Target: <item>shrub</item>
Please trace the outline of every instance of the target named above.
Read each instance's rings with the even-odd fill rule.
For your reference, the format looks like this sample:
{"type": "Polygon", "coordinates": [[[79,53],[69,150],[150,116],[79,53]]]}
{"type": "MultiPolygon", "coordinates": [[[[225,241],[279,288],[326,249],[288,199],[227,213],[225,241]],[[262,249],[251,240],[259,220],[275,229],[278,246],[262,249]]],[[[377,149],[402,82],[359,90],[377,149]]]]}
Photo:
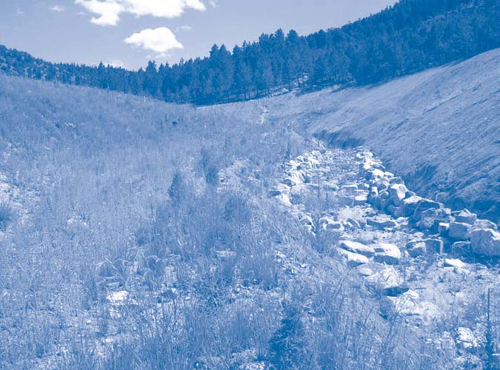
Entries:
{"type": "Polygon", "coordinates": [[[5,230],[10,222],[12,221],[14,213],[12,207],[7,203],[0,203],[0,230],[5,230]]]}

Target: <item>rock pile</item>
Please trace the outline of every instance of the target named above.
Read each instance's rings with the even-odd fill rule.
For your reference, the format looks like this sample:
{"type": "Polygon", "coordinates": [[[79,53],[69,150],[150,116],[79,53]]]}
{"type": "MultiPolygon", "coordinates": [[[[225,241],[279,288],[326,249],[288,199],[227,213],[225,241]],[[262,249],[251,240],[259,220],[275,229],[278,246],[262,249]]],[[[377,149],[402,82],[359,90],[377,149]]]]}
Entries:
{"type": "Polygon", "coordinates": [[[471,253],[491,257],[500,257],[500,234],[497,229],[496,225],[486,220],[478,219],[477,215],[465,209],[454,213],[442,203],[421,197],[407,189],[402,179],[387,171],[379,160],[375,159],[372,153],[368,151],[362,151],[356,155],[360,162],[360,171],[368,181],[370,188],[367,201],[379,210],[395,217],[408,217],[411,225],[430,236],[430,241],[407,245],[409,254],[415,256],[427,253],[431,244],[431,249],[435,252],[442,252],[445,247],[456,253],[471,253]]]}

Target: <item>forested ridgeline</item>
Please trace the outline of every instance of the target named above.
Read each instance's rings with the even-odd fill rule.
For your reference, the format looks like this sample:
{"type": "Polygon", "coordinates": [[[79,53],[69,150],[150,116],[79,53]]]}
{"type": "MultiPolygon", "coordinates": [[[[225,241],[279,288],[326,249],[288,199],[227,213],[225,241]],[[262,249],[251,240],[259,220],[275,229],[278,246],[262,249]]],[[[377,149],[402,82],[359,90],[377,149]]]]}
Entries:
{"type": "Polygon", "coordinates": [[[469,57],[500,46],[500,0],[402,0],[396,4],[379,13],[337,29],[323,30],[307,36],[300,36],[293,30],[286,34],[280,29],[273,34],[262,34],[257,42],[250,43],[246,42],[230,51],[224,46],[213,45],[209,57],[192,59],[174,65],[149,63],[145,69],[131,71],[101,64],[97,67],[71,64],[56,64],[37,59],[26,53],[0,46],[0,70],[13,75],[77,85],[83,85],[140,95],[145,95],[171,102],[188,102],[198,104],[207,104],[252,98],[265,95],[282,87],[317,88],[336,85],[364,85],[378,82],[469,57]]]}

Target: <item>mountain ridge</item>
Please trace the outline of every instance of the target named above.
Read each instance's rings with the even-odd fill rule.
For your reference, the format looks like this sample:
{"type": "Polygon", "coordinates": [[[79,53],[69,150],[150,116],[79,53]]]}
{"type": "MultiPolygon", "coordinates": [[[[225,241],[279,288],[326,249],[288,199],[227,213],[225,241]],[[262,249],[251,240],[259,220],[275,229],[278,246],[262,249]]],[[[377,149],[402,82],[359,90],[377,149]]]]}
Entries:
{"type": "Polygon", "coordinates": [[[69,84],[86,85],[139,95],[144,95],[171,102],[192,103],[200,105],[242,100],[265,96],[279,87],[292,88],[296,85],[306,88],[318,88],[336,85],[346,86],[371,84],[410,74],[457,60],[462,60],[500,46],[500,28],[496,21],[500,16],[500,4],[494,0],[402,0],[393,6],[371,16],[336,29],[322,30],[307,36],[299,36],[293,29],[286,36],[281,29],[270,35],[264,34],[254,43],[244,43],[230,51],[224,45],[212,47],[209,57],[192,59],[173,65],[163,64],[159,66],[151,61],[145,69],[134,72],[101,64],[97,67],[61,63],[57,64],[44,62],[27,54],[0,46],[0,69],[9,74],[38,79],[52,80],[69,84]]]}

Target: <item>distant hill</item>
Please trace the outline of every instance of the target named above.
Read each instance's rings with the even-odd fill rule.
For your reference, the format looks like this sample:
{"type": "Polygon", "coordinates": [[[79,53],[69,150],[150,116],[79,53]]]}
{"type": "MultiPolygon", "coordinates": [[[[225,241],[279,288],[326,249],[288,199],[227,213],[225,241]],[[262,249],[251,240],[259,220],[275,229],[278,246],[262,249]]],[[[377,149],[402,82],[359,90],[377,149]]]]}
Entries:
{"type": "Polygon", "coordinates": [[[97,67],[69,64],[54,64],[33,57],[26,53],[0,46],[0,70],[12,75],[76,85],[82,85],[152,97],[171,102],[188,102],[198,104],[208,104],[252,98],[266,95],[278,88],[302,87],[307,89],[337,85],[347,86],[371,84],[410,74],[457,60],[461,60],[500,46],[500,2],[496,0],[403,0],[379,13],[340,28],[320,31],[307,36],[300,36],[293,30],[286,35],[280,29],[273,34],[263,34],[258,41],[237,46],[231,53],[225,46],[213,45],[209,57],[192,59],[171,66],[167,64],[158,66],[151,61],[145,70],[130,71],[101,64],[97,67]]]}

